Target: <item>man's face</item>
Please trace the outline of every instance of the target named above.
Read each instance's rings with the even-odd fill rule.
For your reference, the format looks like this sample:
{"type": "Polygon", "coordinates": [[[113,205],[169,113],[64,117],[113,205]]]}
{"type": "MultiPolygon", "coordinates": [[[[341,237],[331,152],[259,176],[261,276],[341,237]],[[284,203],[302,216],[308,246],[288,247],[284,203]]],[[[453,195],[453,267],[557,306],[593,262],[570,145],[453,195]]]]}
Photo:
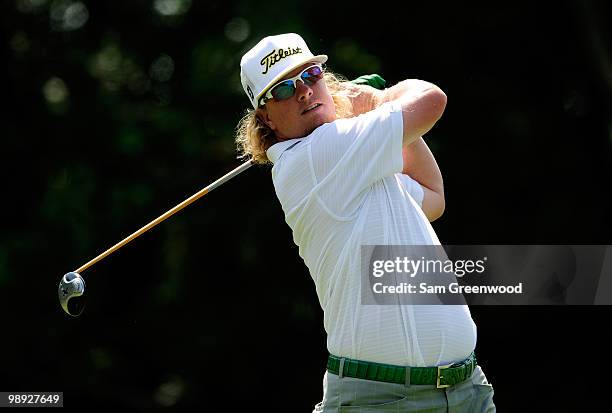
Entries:
{"type": "MultiPolygon", "coordinates": [[[[292,139],[306,136],[322,124],[331,122],[336,119],[335,105],[323,79],[311,85],[306,85],[303,81],[297,80],[297,88],[294,95],[281,101],[269,100],[265,103],[265,109],[258,109],[258,115],[275,133],[276,137],[280,140],[292,139]]],[[[307,63],[285,76],[283,80],[296,76],[313,63],[307,63]]]]}

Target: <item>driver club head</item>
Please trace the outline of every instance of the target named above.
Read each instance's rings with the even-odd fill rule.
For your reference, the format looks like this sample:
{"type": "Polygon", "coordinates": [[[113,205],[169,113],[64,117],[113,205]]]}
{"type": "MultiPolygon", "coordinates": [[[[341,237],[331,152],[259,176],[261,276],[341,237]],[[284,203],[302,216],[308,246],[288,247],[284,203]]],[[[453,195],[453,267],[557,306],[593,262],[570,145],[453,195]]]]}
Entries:
{"type": "Polygon", "coordinates": [[[84,303],[85,282],[82,276],[75,272],[69,272],[63,276],[59,284],[58,292],[60,304],[64,311],[71,316],[76,317],[80,315],[83,311],[85,302],[84,303]]]}

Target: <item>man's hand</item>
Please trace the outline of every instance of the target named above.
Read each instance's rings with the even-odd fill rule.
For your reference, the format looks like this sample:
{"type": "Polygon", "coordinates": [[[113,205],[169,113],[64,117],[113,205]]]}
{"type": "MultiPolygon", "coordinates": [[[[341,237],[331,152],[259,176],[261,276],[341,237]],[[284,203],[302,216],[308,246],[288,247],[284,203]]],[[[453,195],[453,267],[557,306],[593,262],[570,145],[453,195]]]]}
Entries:
{"type": "Polygon", "coordinates": [[[353,116],[357,116],[375,109],[383,98],[383,92],[386,82],[379,74],[371,74],[369,75],[363,75],[349,82],[343,82],[344,94],[351,100],[353,116]]]}

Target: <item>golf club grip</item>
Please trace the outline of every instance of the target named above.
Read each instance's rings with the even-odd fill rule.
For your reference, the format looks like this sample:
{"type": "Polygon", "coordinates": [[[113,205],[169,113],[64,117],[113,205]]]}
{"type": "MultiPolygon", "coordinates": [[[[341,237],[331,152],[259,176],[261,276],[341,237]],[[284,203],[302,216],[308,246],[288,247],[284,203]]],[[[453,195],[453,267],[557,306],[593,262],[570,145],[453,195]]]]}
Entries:
{"type": "Polygon", "coordinates": [[[217,187],[231,179],[249,168],[255,163],[251,160],[249,160],[220,178],[163,214],[113,246],[102,253],[79,268],[74,272],[80,273],[99,261],[111,254],[120,248],[147,231],[205,195],[217,187]]]}

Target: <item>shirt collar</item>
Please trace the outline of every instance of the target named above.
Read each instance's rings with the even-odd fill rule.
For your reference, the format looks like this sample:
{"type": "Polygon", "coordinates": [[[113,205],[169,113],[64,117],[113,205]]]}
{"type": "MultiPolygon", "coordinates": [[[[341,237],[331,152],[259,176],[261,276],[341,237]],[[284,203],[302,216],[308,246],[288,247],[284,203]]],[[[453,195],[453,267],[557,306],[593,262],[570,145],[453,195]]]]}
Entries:
{"type": "Polygon", "coordinates": [[[279,142],[271,146],[266,152],[268,158],[272,163],[276,163],[286,149],[287,149],[291,146],[301,141],[304,138],[298,138],[296,139],[292,139],[279,142]]]}

